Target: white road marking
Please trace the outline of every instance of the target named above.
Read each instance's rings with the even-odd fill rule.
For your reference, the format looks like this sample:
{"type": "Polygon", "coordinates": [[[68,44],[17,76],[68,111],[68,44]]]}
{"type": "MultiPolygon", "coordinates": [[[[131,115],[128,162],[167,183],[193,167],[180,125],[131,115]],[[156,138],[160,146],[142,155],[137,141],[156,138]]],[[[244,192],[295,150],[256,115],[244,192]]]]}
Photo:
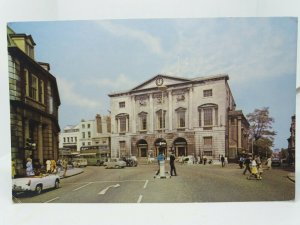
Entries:
{"type": "Polygon", "coordinates": [[[72,191],[76,191],[89,185],[93,183],[94,182],[91,182],[87,183],[87,184],[77,188],[72,191]]]}
{"type": "Polygon", "coordinates": [[[113,185],[109,186],[98,193],[98,195],[104,195],[109,188],[114,187],[115,188],[120,186],[120,184],[115,184],[117,185],[113,185]]]}
{"type": "Polygon", "coordinates": [[[147,179],[146,181],[143,188],[145,189],[146,188],[149,181],[147,179]]]}
{"type": "Polygon", "coordinates": [[[141,194],[138,199],[137,203],[140,203],[142,199],[143,196],[141,194]]]}
{"type": "Polygon", "coordinates": [[[54,198],[43,203],[48,203],[54,201],[54,200],[59,199],[59,197],[55,197],[57,198],[54,198]]]}

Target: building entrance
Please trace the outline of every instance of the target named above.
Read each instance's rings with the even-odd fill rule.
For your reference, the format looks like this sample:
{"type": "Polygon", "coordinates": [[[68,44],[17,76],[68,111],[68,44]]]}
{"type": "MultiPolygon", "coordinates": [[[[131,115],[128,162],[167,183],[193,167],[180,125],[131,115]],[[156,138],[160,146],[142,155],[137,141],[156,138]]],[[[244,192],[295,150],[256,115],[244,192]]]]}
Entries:
{"type": "Polygon", "coordinates": [[[162,152],[165,156],[167,155],[166,148],[167,150],[167,145],[166,141],[162,138],[160,138],[156,140],[155,143],[155,156],[157,156],[160,152],[161,150],[162,152]]]}
{"type": "Polygon", "coordinates": [[[179,138],[175,139],[174,143],[175,153],[176,156],[187,156],[187,141],[183,138],[179,138]]]}
{"type": "Polygon", "coordinates": [[[137,142],[138,154],[139,157],[147,157],[148,153],[148,142],[147,144],[146,140],[142,139],[137,142]]]}

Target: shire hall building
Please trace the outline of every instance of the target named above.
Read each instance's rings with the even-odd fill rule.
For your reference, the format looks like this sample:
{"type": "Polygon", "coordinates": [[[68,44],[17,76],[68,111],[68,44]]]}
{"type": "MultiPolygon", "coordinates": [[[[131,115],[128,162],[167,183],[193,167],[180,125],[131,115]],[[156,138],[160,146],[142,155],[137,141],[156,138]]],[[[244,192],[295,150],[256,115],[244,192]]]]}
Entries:
{"type": "Polygon", "coordinates": [[[248,151],[248,134],[249,124],[241,110],[236,110],[236,105],[228,83],[229,77],[227,74],[195,78],[191,79],[179,77],[163,75],[159,74],[128,91],[109,94],[111,105],[111,153],[112,157],[116,157],[130,155],[135,155],[140,158],[147,157],[156,157],[162,148],[167,157],[171,151],[177,156],[183,156],[192,155],[201,157],[205,156],[214,160],[219,160],[221,155],[227,157],[229,161],[236,160],[239,154],[244,153],[248,151]]]}

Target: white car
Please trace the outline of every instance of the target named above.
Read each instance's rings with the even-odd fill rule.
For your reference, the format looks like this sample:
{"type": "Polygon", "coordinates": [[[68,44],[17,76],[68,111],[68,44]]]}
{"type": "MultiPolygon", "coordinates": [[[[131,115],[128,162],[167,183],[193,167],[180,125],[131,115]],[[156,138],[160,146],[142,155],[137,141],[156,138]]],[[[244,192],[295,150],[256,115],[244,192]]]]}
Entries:
{"type": "Polygon", "coordinates": [[[110,160],[109,158],[107,162],[104,162],[104,166],[107,168],[105,169],[110,168],[124,168],[126,166],[126,162],[118,158],[111,158],[110,160]]]}
{"type": "Polygon", "coordinates": [[[18,192],[35,192],[38,196],[42,191],[43,190],[51,188],[59,188],[60,184],[60,179],[59,175],[55,174],[43,174],[39,176],[32,176],[20,178],[13,179],[12,182],[12,189],[13,193],[18,192]]]}

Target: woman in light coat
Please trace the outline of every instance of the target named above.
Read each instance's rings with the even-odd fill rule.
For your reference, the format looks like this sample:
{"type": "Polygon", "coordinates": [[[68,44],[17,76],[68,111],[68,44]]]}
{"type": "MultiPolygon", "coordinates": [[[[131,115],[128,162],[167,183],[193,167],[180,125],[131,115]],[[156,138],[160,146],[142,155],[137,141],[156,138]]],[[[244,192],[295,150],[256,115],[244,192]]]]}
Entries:
{"type": "Polygon", "coordinates": [[[272,161],[270,156],[267,160],[267,169],[272,169],[272,161]]]}

